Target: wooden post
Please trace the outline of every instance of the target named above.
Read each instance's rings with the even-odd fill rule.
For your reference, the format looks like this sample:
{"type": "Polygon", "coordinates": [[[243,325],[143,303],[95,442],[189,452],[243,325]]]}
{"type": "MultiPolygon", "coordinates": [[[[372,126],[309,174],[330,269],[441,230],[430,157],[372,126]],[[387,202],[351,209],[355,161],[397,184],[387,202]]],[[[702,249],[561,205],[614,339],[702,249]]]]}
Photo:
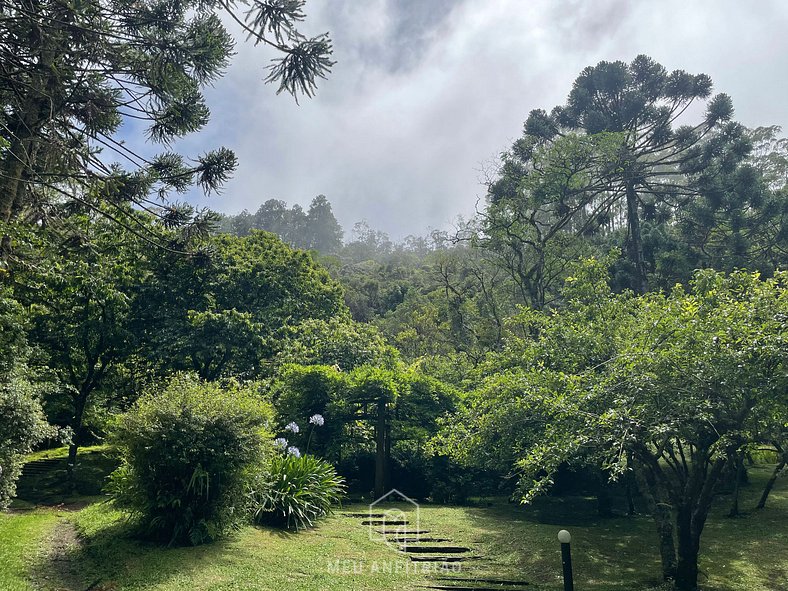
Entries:
{"type": "Polygon", "coordinates": [[[376,461],[375,472],[374,495],[377,500],[385,494],[386,476],[386,430],[387,432],[386,400],[382,397],[377,403],[377,412],[375,433],[376,437],[376,461]]]}

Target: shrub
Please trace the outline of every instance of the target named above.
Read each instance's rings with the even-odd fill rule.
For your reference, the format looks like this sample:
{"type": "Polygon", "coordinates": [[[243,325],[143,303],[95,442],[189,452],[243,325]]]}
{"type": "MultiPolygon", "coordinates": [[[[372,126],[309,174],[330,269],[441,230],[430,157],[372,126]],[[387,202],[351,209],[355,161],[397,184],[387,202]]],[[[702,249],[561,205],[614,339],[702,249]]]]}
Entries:
{"type": "Polygon", "coordinates": [[[16,491],[16,482],[21,472],[25,455],[33,450],[33,446],[46,438],[55,436],[55,429],[48,424],[36,395],[34,386],[21,376],[11,374],[0,381],[0,509],[6,508],[16,491]]]}
{"type": "Polygon", "coordinates": [[[268,473],[263,476],[250,494],[252,512],[256,522],[299,530],[314,526],[316,520],[330,513],[333,505],[339,502],[345,490],[343,479],[338,476],[333,466],[325,461],[310,455],[300,456],[294,452],[275,456],[271,462],[268,473]]]}
{"type": "Polygon", "coordinates": [[[109,489],[117,505],[130,510],[144,533],[158,541],[174,544],[198,544],[212,541],[237,525],[244,516],[245,494],[252,476],[263,469],[270,437],[266,430],[270,420],[270,408],[250,389],[231,384],[227,389],[213,383],[204,383],[191,376],[179,375],[170,381],[163,392],[145,394],[131,410],[115,422],[110,439],[120,452],[122,464],[112,475],[109,489]]]}
{"type": "Polygon", "coordinates": [[[14,300],[8,288],[0,286],[0,510],[6,508],[16,491],[16,482],[21,472],[25,455],[32,451],[36,444],[56,434],[55,429],[48,425],[39,401],[44,385],[31,383],[32,374],[25,364],[29,351],[25,336],[26,318],[23,307],[14,300]]]}

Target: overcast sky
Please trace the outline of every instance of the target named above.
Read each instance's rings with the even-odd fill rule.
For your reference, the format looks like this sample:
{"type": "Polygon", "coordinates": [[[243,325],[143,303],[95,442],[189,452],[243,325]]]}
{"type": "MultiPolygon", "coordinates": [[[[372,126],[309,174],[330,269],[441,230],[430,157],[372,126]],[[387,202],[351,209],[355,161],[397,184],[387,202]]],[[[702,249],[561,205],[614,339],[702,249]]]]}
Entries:
{"type": "Polygon", "coordinates": [[[321,82],[316,97],[297,106],[288,95],[275,96],[275,87],[261,83],[266,62],[273,56],[262,48],[239,42],[232,68],[207,94],[212,116],[209,127],[180,144],[180,149],[194,154],[222,144],[236,151],[241,165],[221,196],[193,201],[227,213],[256,209],[265,199],[276,198],[306,206],[315,195],[326,194],[348,235],[355,221],[363,219],[397,239],[433,228],[449,228],[457,215],[472,216],[477,199],[483,199],[482,171],[519,136],[528,111],[563,103],[578,72],[602,60],[630,60],[643,52],[669,68],[711,75],[716,91],[732,95],[737,119],[748,126],[777,124],[788,130],[788,0],[585,0],[311,0],[302,30],[309,35],[330,30],[337,63],[329,79],[321,82]]]}

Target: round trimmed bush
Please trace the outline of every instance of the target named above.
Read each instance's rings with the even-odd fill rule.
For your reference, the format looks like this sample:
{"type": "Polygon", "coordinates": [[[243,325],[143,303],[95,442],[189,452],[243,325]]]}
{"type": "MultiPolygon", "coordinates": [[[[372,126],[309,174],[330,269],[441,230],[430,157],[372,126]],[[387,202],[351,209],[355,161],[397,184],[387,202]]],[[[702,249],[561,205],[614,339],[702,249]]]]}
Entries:
{"type": "Polygon", "coordinates": [[[192,376],[180,375],[173,378],[162,392],[145,394],[130,411],[115,421],[110,439],[119,451],[123,463],[112,475],[109,489],[116,504],[130,511],[145,535],[168,544],[199,544],[212,541],[236,526],[245,518],[246,492],[253,476],[265,469],[266,450],[270,449],[270,436],[267,431],[271,415],[270,406],[261,401],[254,390],[233,384],[227,387],[202,382],[192,376]]]}

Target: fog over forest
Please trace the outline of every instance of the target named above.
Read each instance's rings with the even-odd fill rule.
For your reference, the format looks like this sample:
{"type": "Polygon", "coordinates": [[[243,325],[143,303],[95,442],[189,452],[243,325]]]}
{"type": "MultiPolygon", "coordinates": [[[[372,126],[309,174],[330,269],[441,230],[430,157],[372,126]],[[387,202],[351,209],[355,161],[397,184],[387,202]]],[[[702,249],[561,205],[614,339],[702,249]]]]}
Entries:
{"type": "Polygon", "coordinates": [[[589,2],[441,0],[376,0],[372,1],[334,0],[307,4],[309,34],[331,31],[336,66],[312,99],[296,105],[261,82],[270,51],[238,42],[237,54],[221,84],[206,94],[213,117],[204,131],[181,142],[183,151],[194,152],[223,144],[237,152],[240,166],[221,196],[205,198],[194,192],[190,200],[233,215],[245,208],[253,212],[264,200],[279,199],[306,207],[315,195],[327,195],[344,229],[363,219],[398,240],[409,234],[424,234],[428,227],[449,229],[458,215],[469,217],[486,193],[483,182],[498,156],[519,134],[530,110],[562,104],[578,71],[601,60],[629,60],[643,52],[669,68],[711,75],[716,90],[732,96],[737,120],[747,126],[779,125],[788,130],[788,103],[780,97],[788,96],[788,4],[779,0],[752,2],[725,0],[638,2],[603,0],[589,2]]]}

